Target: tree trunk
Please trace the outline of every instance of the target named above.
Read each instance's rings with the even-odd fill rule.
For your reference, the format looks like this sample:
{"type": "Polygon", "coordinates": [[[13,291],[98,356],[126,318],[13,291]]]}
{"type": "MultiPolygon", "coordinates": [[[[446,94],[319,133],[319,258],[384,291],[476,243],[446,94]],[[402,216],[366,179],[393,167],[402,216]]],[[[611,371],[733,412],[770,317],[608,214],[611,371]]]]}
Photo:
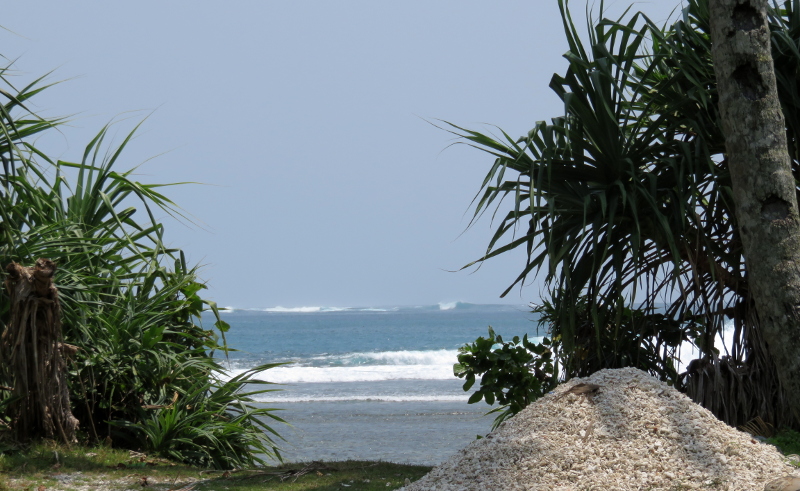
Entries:
{"type": "Polygon", "coordinates": [[[74,353],[77,348],[63,343],[62,338],[58,291],[51,281],[56,268],[52,260],[38,259],[34,267],[24,267],[12,262],[6,268],[8,275],[5,285],[11,304],[10,320],[0,339],[0,352],[5,378],[12,386],[12,395],[15,399],[9,408],[14,436],[19,441],[27,441],[35,437],[41,436],[69,443],[74,442],[78,422],[70,410],[70,400],[66,378],[65,354],[74,353]]]}
{"type": "Polygon", "coordinates": [[[712,54],[718,87],[722,128],[726,138],[727,160],[731,176],[734,200],[750,289],[756,305],[759,328],[776,365],[780,383],[796,419],[800,419],[800,226],[795,181],[792,175],[785,134],[785,123],[778,98],[771,52],[765,0],[710,0],[712,54]]]}

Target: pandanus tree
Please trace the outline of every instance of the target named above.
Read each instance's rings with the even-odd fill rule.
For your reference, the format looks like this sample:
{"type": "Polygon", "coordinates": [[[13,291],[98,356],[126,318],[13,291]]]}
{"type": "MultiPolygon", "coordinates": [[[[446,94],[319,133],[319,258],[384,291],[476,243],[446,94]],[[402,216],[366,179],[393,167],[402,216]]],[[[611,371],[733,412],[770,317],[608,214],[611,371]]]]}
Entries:
{"type": "MultiPolygon", "coordinates": [[[[675,22],[660,27],[644,15],[627,11],[617,20],[603,19],[590,23],[586,39],[577,30],[564,0],[559,0],[568,47],[566,73],[553,75],[550,86],[564,102],[564,114],[547,122],[540,120],[528,134],[516,140],[503,132],[500,137],[452,125],[447,127],[465,142],[491,154],[495,159],[476,198],[475,217],[496,206],[501,215],[486,252],[476,264],[518,247],[528,250],[526,263],[504,295],[539,274],[549,292],[537,308],[551,332],[558,373],[568,377],[585,375],[602,368],[637,366],[673,383],[729,424],[740,425],[757,416],[772,424],[797,427],[800,422],[792,410],[756,310],[751,276],[745,260],[719,108],[718,85],[714,73],[708,0],[689,0],[675,22]],[[675,361],[682,344],[689,341],[699,349],[700,356],[680,373],[675,361]],[[721,346],[718,339],[724,328],[732,329],[731,345],[721,346]],[[512,202],[507,212],[501,212],[506,201],[512,202]]],[[[800,11],[798,0],[791,0],[767,10],[779,105],[787,116],[784,126],[794,180],[800,177],[800,11]]]]}
{"type": "MultiPolygon", "coordinates": [[[[188,266],[183,251],[164,245],[164,225],[156,216],[161,213],[184,218],[180,210],[161,191],[163,185],[138,183],[133,177],[133,170],[116,171],[136,129],[124,135],[119,145],[108,145],[110,126],[104,127],[87,145],[78,161],[54,161],[32,144],[34,135],[54,128],[63,121],[39,117],[26,106],[29,99],[48,87],[41,79],[17,89],[0,69],[0,157],[4,166],[0,174],[0,256],[6,264],[33,265],[42,257],[57,266],[51,279],[57,288],[64,341],[77,348],[72,357],[55,361],[49,368],[62,364],[68,371],[68,387],[58,386],[60,409],[70,411],[79,420],[78,439],[142,449],[198,465],[225,468],[250,466],[270,457],[280,458],[275,441],[279,437],[268,421],[281,421],[271,409],[254,407],[251,395],[270,389],[260,389],[265,382],[250,380],[250,376],[273,365],[264,365],[229,380],[216,353],[227,351],[224,335],[229,326],[221,320],[216,305],[200,296],[205,286],[197,275],[197,268],[188,266]],[[202,311],[209,310],[215,331],[202,324],[202,311]]],[[[0,348],[0,444],[30,436],[60,436],[39,419],[21,417],[17,403],[26,386],[17,375],[28,373],[27,365],[10,350],[0,348]]],[[[0,341],[15,336],[14,289],[0,293],[0,341]]]]}

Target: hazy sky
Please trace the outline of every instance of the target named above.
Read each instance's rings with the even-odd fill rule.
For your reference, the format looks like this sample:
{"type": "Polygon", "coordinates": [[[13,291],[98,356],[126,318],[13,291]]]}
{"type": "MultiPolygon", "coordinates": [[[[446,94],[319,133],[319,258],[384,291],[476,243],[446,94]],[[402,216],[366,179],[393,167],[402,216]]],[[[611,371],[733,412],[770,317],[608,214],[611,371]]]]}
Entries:
{"type": "MultiPolygon", "coordinates": [[[[457,300],[478,303],[525,303],[539,299],[536,283],[501,300],[499,295],[523,267],[523,255],[517,254],[487,262],[478,272],[452,272],[482,254],[492,232],[487,218],[461,236],[470,218],[470,203],[493,159],[463,145],[451,146],[452,136],[426,122],[441,119],[471,128],[489,130],[485,123],[497,125],[515,137],[525,133],[538,121],[563,114],[561,103],[548,87],[553,72],[564,72],[566,47],[556,0],[308,1],[179,1],[99,2],[50,0],[3,11],[2,54],[16,60],[17,84],[55,69],[49,81],[67,80],[35,98],[35,109],[43,115],[73,115],[71,126],[39,142],[56,158],[78,162],[85,145],[107,121],[120,120],[118,139],[145,117],[149,117],[118,167],[122,171],[155,157],[139,168],[139,181],[153,183],[192,181],[206,184],[173,188],[166,193],[202,225],[167,223],[166,241],[185,250],[191,262],[200,263],[211,297],[221,305],[251,307],[418,305],[457,300]]],[[[634,7],[663,22],[679,1],[657,1],[636,3],[634,7]]],[[[584,1],[570,2],[576,18],[583,19],[584,1]]],[[[628,6],[628,2],[606,2],[615,15],[628,6]]]]}

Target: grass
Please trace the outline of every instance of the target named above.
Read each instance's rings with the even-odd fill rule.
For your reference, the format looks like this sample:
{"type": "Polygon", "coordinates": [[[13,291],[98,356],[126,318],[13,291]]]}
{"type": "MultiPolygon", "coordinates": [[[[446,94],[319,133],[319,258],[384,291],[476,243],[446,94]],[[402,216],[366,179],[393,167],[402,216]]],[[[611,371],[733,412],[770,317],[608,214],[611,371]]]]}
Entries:
{"type": "Polygon", "coordinates": [[[204,470],[137,453],[102,447],[65,446],[52,443],[42,443],[21,451],[0,455],[0,491],[17,490],[37,491],[48,490],[137,490],[141,489],[157,491],[252,491],[256,490],[299,491],[351,490],[365,491],[392,490],[403,486],[406,479],[412,482],[422,477],[431,467],[367,461],[319,462],[290,464],[229,472],[204,470]]]}
{"type": "Polygon", "coordinates": [[[800,454],[800,434],[796,431],[788,429],[780,430],[772,437],[765,440],[769,443],[776,446],[785,455],[800,454]]]}

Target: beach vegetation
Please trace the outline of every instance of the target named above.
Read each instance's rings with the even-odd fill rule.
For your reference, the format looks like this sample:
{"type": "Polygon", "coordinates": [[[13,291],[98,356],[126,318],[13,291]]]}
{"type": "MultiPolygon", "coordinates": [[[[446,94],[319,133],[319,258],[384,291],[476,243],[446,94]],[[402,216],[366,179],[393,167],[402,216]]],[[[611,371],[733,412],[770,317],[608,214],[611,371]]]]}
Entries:
{"type": "MultiPolygon", "coordinates": [[[[674,21],[659,25],[640,12],[627,11],[615,20],[604,17],[602,2],[597,19],[589,13],[585,35],[575,26],[566,1],[559,0],[567,46],[564,71],[553,76],[549,87],[564,101],[564,113],[547,121],[538,121],[526,135],[515,138],[500,130],[485,133],[444,122],[442,127],[458,136],[461,142],[486,152],[494,158],[474,202],[474,221],[491,209],[495,228],[485,253],[466,268],[516,249],[526,251],[526,261],[502,296],[538,277],[544,283],[542,301],[534,307],[548,332],[556,376],[561,380],[584,375],[603,368],[638,367],[674,385],[728,424],[739,426],[757,417],[777,427],[799,427],[759,323],[745,263],[719,111],[717,85],[712,62],[708,0],[688,0],[674,21]],[[682,345],[695,346],[698,357],[680,372],[677,363],[682,345]],[[723,347],[718,340],[724,334],[732,341],[723,347]]],[[[796,83],[800,57],[800,2],[793,0],[774,5],[767,11],[779,98],[786,120],[786,133],[795,181],[800,175],[800,95],[796,83]]]]}
{"type": "MultiPolygon", "coordinates": [[[[75,348],[66,361],[72,410],[79,423],[78,440],[149,452],[197,465],[224,468],[248,466],[280,458],[276,442],[280,439],[272,424],[284,422],[273,410],[254,406],[251,396],[266,389],[250,378],[273,365],[265,365],[229,380],[219,360],[229,351],[224,336],[229,327],[220,317],[217,306],[201,294],[206,287],[194,266],[188,265],[183,251],[166,244],[163,215],[186,221],[190,218],[162,192],[169,185],[142,183],[133,178],[135,167],[118,170],[139,125],[124,133],[121,142],[109,142],[112,123],[102,128],[75,161],[54,160],[36,146],[36,137],[56,131],[66,119],[41,117],[30,109],[31,99],[51,86],[41,78],[15,87],[10,65],[0,69],[0,160],[0,255],[7,264],[33,265],[40,257],[53,261],[57,267],[53,280],[59,295],[64,342],[75,348]],[[209,311],[210,324],[200,316],[209,311]]],[[[19,399],[19,380],[9,370],[0,370],[0,436],[7,451],[28,443],[13,437],[19,421],[10,410],[19,399]]],[[[4,340],[10,316],[9,293],[0,291],[0,331],[4,340]]],[[[33,428],[32,436],[45,436],[40,428],[33,428]]]]}

